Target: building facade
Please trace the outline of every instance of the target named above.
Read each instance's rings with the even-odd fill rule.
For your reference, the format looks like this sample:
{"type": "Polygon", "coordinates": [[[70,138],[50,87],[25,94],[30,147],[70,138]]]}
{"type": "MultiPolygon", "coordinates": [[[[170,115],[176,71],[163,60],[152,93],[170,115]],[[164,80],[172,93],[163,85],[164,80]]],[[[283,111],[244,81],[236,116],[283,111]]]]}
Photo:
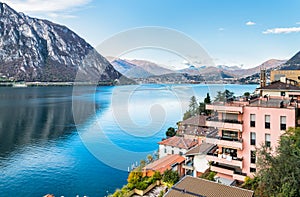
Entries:
{"type": "Polygon", "coordinates": [[[300,84],[300,70],[272,70],[270,76],[271,74],[270,78],[271,82],[278,81],[283,77],[286,78],[296,81],[298,84],[299,86],[300,84]]]}
{"type": "Polygon", "coordinates": [[[162,158],[168,155],[172,155],[177,154],[182,156],[183,155],[189,150],[198,144],[198,139],[194,139],[186,138],[178,136],[175,136],[164,140],[160,142],[158,142],[159,146],[159,158],[162,158]]]}
{"type": "Polygon", "coordinates": [[[206,122],[207,126],[211,126],[217,128],[218,136],[207,135],[205,142],[215,144],[215,146],[206,156],[207,160],[211,162],[211,170],[217,172],[217,176],[220,177],[233,180],[244,181],[245,177],[248,176],[252,177],[256,171],[256,154],[255,150],[263,145],[270,147],[274,150],[278,145],[278,141],[280,137],[288,128],[297,126],[298,120],[298,98],[292,102],[291,102],[290,98],[280,96],[276,97],[270,96],[266,98],[262,97],[250,100],[238,101],[234,101],[222,103],[216,103],[205,106],[209,110],[213,110],[218,114],[216,117],[208,118],[206,122]]]}

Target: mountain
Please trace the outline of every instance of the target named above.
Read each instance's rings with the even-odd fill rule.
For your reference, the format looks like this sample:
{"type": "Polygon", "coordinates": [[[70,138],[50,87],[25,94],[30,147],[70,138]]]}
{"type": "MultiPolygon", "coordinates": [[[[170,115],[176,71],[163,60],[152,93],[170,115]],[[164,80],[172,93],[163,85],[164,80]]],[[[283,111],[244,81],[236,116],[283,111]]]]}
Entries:
{"type": "Polygon", "coordinates": [[[143,60],[129,60],[117,58],[108,57],[108,58],[115,69],[127,77],[132,78],[146,78],[152,76],[168,74],[172,73],[175,71],[168,69],[164,68],[155,63],[149,61],[143,60]]]}
{"type": "Polygon", "coordinates": [[[217,67],[217,68],[228,71],[233,71],[243,69],[237,66],[229,66],[223,65],[219,65],[215,67],[217,67]]]}
{"type": "MultiPolygon", "coordinates": [[[[276,69],[280,68],[283,65],[288,61],[284,60],[281,60],[271,59],[256,67],[249,69],[248,69],[243,73],[245,77],[240,79],[239,81],[243,83],[259,83],[260,79],[260,71],[261,67],[266,68],[266,74],[267,78],[270,78],[270,71],[276,69]]],[[[237,73],[239,72],[237,71],[236,71],[237,73]]]]}
{"type": "Polygon", "coordinates": [[[177,71],[180,73],[185,73],[189,75],[200,75],[200,70],[204,69],[206,67],[198,68],[194,67],[196,66],[191,65],[187,68],[185,68],[177,71]]]}
{"type": "Polygon", "coordinates": [[[153,74],[154,75],[161,75],[173,73],[174,71],[170,69],[165,68],[153,62],[148,61],[144,60],[127,60],[128,62],[136,65],[142,68],[148,72],[153,74]]]}
{"type": "Polygon", "coordinates": [[[80,81],[98,80],[96,81],[112,81],[116,79],[120,79],[122,75],[112,67],[113,66],[89,44],[75,33],[66,27],[61,25],[56,24],[49,21],[30,17],[16,11],[4,3],[0,3],[0,75],[13,80],[32,81],[45,81],[49,82],[57,81],[61,82],[70,81],[74,81],[77,73],[80,81]]]}
{"type": "Polygon", "coordinates": [[[283,70],[300,70],[300,51],[297,53],[290,59],[278,69],[283,70]]]}
{"type": "Polygon", "coordinates": [[[121,59],[117,58],[119,59],[114,59],[111,63],[115,69],[124,75],[129,78],[145,78],[154,75],[154,74],[147,71],[143,68],[137,65],[133,64],[128,61],[121,59]]]}
{"type": "Polygon", "coordinates": [[[244,77],[250,76],[260,72],[261,67],[263,67],[267,69],[267,70],[270,69],[276,68],[281,65],[285,63],[287,61],[285,60],[271,59],[266,61],[260,65],[252,68],[247,69],[243,69],[235,70],[234,73],[239,76],[244,77]]]}

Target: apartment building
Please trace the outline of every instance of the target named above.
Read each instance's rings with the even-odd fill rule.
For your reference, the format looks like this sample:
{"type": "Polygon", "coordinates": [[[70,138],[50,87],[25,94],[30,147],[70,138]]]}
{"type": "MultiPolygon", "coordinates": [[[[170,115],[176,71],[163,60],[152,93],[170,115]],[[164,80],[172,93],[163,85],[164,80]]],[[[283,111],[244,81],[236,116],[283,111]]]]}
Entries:
{"type": "MultiPolygon", "coordinates": [[[[211,170],[217,172],[217,176],[227,179],[240,181],[244,181],[246,176],[252,176],[256,171],[256,154],[255,150],[265,144],[265,145],[274,149],[278,146],[278,141],[281,135],[290,127],[294,127],[298,125],[298,102],[300,98],[297,94],[293,94],[292,99],[288,95],[260,97],[249,100],[245,99],[221,103],[214,103],[210,105],[206,105],[206,109],[215,111],[217,116],[211,117],[207,119],[206,123],[208,127],[213,127],[217,128],[217,135],[213,134],[206,135],[206,142],[208,143],[215,144],[215,147],[208,152],[206,157],[211,163],[211,170]]],[[[276,91],[282,91],[277,87],[271,84],[269,90],[276,91]]],[[[278,85],[282,85],[281,83],[277,83],[278,85]]],[[[267,86],[263,88],[268,88],[267,86]]]]}

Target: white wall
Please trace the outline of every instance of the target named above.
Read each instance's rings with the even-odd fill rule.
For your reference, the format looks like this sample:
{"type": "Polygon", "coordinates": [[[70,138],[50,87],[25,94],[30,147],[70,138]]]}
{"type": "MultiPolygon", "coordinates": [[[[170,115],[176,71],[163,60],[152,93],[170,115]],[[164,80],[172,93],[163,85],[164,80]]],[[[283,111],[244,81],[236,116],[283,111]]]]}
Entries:
{"type": "Polygon", "coordinates": [[[194,157],[194,169],[195,167],[193,174],[194,177],[197,177],[197,173],[195,172],[199,172],[204,173],[209,167],[208,161],[206,159],[206,155],[197,155],[195,156],[194,157]]]}
{"type": "Polygon", "coordinates": [[[159,158],[165,157],[166,156],[170,154],[172,154],[172,149],[174,152],[174,154],[180,154],[181,151],[183,155],[184,154],[188,151],[185,149],[180,149],[176,147],[167,146],[163,145],[159,145],[159,158]],[[166,152],[165,154],[165,150],[166,148],[166,152]]]}

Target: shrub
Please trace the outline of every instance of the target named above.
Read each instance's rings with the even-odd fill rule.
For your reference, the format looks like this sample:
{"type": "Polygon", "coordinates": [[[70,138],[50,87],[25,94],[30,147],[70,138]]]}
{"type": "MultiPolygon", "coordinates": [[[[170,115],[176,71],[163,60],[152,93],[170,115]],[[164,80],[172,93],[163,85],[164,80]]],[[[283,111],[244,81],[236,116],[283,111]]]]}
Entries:
{"type": "Polygon", "coordinates": [[[149,185],[145,182],[138,182],[136,185],[136,189],[143,190],[145,190],[148,186],[149,185]]]}
{"type": "Polygon", "coordinates": [[[135,187],[136,186],[132,183],[128,183],[126,187],[129,189],[127,190],[133,190],[135,187]]]}
{"type": "Polygon", "coordinates": [[[159,197],[163,197],[165,193],[163,190],[161,190],[159,195],[157,196],[159,197]]]}
{"type": "Polygon", "coordinates": [[[179,181],[179,175],[177,171],[167,170],[166,170],[163,175],[163,180],[166,184],[167,183],[171,185],[175,185],[174,184],[179,181]]]}
{"type": "Polygon", "coordinates": [[[204,172],[206,173],[202,174],[203,175],[199,177],[205,179],[212,181],[216,181],[215,180],[214,178],[217,173],[213,171],[207,171],[209,172],[204,172]]]}
{"type": "Polygon", "coordinates": [[[162,176],[159,171],[156,171],[153,176],[153,178],[156,182],[156,180],[161,180],[162,178],[162,176]]]}
{"type": "Polygon", "coordinates": [[[128,183],[132,183],[135,184],[139,182],[141,180],[142,176],[142,172],[134,171],[130,172],[130,173],[128,177],[128,183]]]}

